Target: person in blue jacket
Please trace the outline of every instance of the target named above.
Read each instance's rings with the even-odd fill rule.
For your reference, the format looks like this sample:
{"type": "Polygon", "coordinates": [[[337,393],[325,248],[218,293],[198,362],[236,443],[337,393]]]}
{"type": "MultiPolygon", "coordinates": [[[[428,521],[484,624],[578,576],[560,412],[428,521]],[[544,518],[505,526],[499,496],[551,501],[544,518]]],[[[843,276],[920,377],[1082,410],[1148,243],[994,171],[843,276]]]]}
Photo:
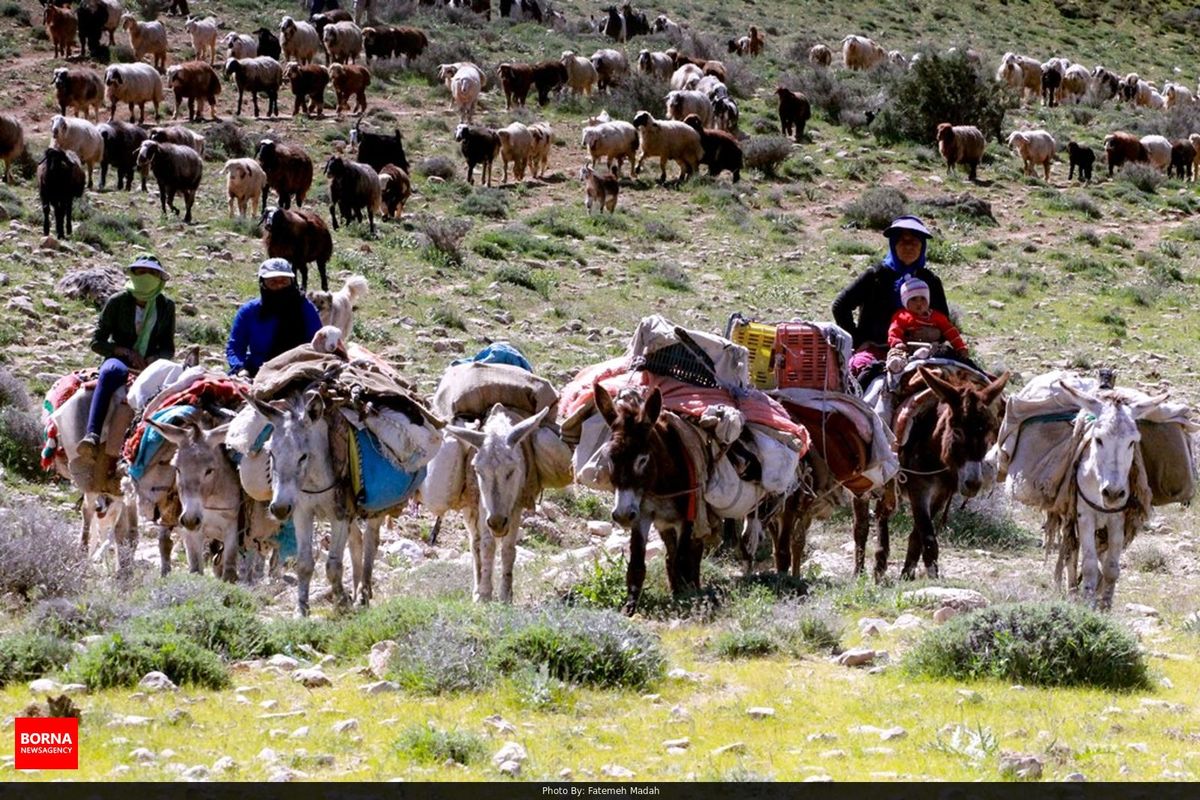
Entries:
{"type": "Polygon", "coordinates": [[[239,308],[233,322],[226,348],[227,360],[230,374],[243,374],[250,378],[254,377],[265,362],[299,345],[309,343],[322,325],[317,309],[298,288],[293,267],[286,259],[271,258],[261,263],[258,272],[260,296],[247,302],[239,308]]]}

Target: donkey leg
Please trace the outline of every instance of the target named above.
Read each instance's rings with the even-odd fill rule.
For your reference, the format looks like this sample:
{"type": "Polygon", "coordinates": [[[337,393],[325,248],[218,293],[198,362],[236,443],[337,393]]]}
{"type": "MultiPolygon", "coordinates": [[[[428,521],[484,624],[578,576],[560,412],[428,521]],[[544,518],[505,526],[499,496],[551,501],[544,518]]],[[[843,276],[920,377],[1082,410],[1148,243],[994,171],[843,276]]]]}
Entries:
{"type": "MultiPolygon", "coordinates": [[[[514,524],[510,524],[512,529],[501,539],[500,546],[501,570],[499,596],[501,602],[511,604],[513,599],[513,579],[519,521],[514,524]]],[[[521,513],[519,509],[515,512],[518,517],[521,513]]]]}
{"type": "Polygon", "coordinates": [[[351,573],[351,597],[356,603],[361,589],[362,581],[363,548],[365,520],[352,518],[348,521],[349,525],[348,545],[350,553],[351,573]]]}
{"type": "Polygon", "coordinates": [[[241,552],[241,539],[236,512],[226,527],[223,543],[224,553],[222,573],[221,577],[225,582],[234,583],[238,581],[239,562],[242,561],[241,552]]]}
{"type": "Polygon", "coordinates": [[[1120,559],[1124,546],[1124,514],[1116,514],[1108,516],[1107,527],[1108,532],[1107,547],[1101,566],[1103,577],[1103,590],[1099,599],[1099,607],[1104,610],[1111,610],[1116,585],[1120,574],[1120,559]]]}
{"type": "Polygon", "coordinates": [[[173,549],[174,541],[170,528],[164,525],[155,526],[160,556],[160,573],[162,577],[166,577],[169,573],[171,569],[171,557],[173,549]]]}
{"type": "Polygon", "coordinates": [[[473,561],[473,580],[472,593],[473,601],[477,602],[481,601],[480,592],[482,569],[481,540],[478,512],[475,508],[464,509],[464,519],[468,532],[473,561]]]}
{"type": "MultiPolygon", "coordinates": [[[[701,587],[701,572],[703,556],[704,543],[694,535],[694,527],[692,522],[685,522],[682,527],[679,545],[681,550],[687,552],[686,569],[683,573],[685,583],[683,588],[697,592],[701,587]]],[[[754,548],[757,549],[757,540],[754,548]]]]}
{"type": "Polygon", "coordinates": [[[367,607],[373,595],[373,567],[378,545],[380,528],[383,520],[380,516],[367,519],[364,528],[361,581],[356,600],[359,606],[367,607]]]}
{"type": "Polygon", "coordinates": [[[772,540],[776,572],[779,576],[786,574],[791,566],[791,547],[790,542],[800,493],[797,491],[788,496],[784,502],[784,509],[769,524],[768,530],[772,540]]]}
{"type": "Polygon", "coordinates": [[[193,574],[201,574],[203,570],[204,541],[200,537],[200,530],[192,531],[184,529],[181,533],[188,562],[189,572],[193,574]]]}
{"type": "Polygon", "coordinates": [[[306,618],[309,614],[309,600],[311,580],[315,564],[313,550],[314,519],[311,510],[305,508],[303,511],[297,510],[294,514],[292,520],[294,524],[297,546],[296,567],[298,613],[306,618]]]}
{"type": "Polygon", "coordinates": [[[869,524],[870,520],[869,503],[868,499],[855,496],[852,503],[853,515],[854,569],[853,573],[855,577],[859,576],[864,570],[865,553],[869,532],[869,524]]]}
{"type": "Polygon", "coordinates": [[[1096,591],[1099,579],[1099,566],[1097,556],[1095,535],[1096,517],[1089,511],[1077,512],[1077,527],[1079,547],[1082,560],[1082,596],[1084,601],[1091,606],[1095,606],[1096,600],[1096,591]]]}
{"type": "Polygon", "coordinates": [[[665,564],[669,588],[673,596],[679,594],[681,590],[680,571],[680,562],[687,559],[686,553],[681,554],[679,550],[678,532],[673,528],[656,528],[664,545],[665,564]]]}
{"type": "Polygon", "coordinates": [[[132,576],[134,560],[137,543],[137,532],[136,515],[132,508],[126,507],[120,512],[120,516],[115,525],[115,533],[117,541],[118,577],[127,578],[132,576]]]}
{"type": "Polygon", "coordinates": [[[94,515],[92,508],[94,500],[90,493],[84,493],[81,508],[82,514],[81,545],[82,553],[86,556],[89,550],[89,546],[90,532],[94,515]]]}
{"type": "Polygon", "coordinates": [[[489,601],[493,599],[496,540],[486,525],[481,525],[479,534],[480,540],[480,577],[478,589],[475,599],[479,601],[489,601]]]}
{"type": "Polygon", "coordinates": [[[643,515],[638,518],[637,525],[631,529],[629,562],[627,568],[626,582],[627,586],[627,595],[621,612],[631,617],[635,611],[643,589],[646,570],[645,560],[646,544],[650,523],[647,516],[643,515]]]}
{"type": "MultiPolygon", "coordinates": [[[[811,526],[814,516],[814,507],[810,499],[793,524],[790,544],[791,548],[791,573],[793,577],[800,577],[801,569],[807,544],[807,534],[811,526]]],[[[859,566],[861,572],[861,562],[859,566]]]]}
{"type": "Polygon", "coordinates": [[[927,576],[936,579],[939,573],[938,565],[939,547],[937,535],[937,528],[939,516],[944,526],[948,514],[953,492],[944,483],[938,482],[935,487],[931,507],[931,514],[928,526],[923,530],[922,541],[922,553],[927,576]]]}
{"type": "Polygon", "coordinates": [[[895,508],[895,489],[887,486],[881,499],[877,502],[875,511],[878,542],[875,557],[874,579],[876,583],[881,582],[886,574],[890,552],[890,532],[889,528],[890,518],[895,508]]]}
{"type": "Polygon", "coordinates": [[[341,607],[348,605],[349,601],[343,583],[343,561],[352,522],[348,517],[341,519],[332,519],[331,524],[331,533],[329,550],[326,562],[326,576],[332,592],[335,605],[341,607]]]}
{"type": "Polygon", "coordinates": [[[933,524],[930,506],[930,497],[914,485],[915,481],[910,477],[907,492],[913,517],[913,526],[909,535],[906,555],[901,574],[902,580],[911,580],[915,577],[917,564],[922,556],[926,541],[931,537],[930,531],[933,524]]]}

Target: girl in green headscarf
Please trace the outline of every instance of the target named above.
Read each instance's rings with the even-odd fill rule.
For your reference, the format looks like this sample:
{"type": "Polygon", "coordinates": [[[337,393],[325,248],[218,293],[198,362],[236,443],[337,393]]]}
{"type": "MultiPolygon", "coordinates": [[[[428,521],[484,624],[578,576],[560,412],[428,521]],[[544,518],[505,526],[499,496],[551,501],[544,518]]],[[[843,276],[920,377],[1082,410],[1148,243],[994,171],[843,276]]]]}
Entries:
{"type": "Polygon", "coordinates": [[[79,445],[83,455],[94,455],[100,432],[113,395],[127,381],[130,371],[139,371],[153,361],[174,356],[175,304],[162,293],[168,274],[156,257],[147,256],[136,259],[129,267],[130,278],[123,291],[110,298],[104,306],[91,341],[91,349],[105,358],[100,370],[98,382],[92,398],[85,436],[79,445]]]}

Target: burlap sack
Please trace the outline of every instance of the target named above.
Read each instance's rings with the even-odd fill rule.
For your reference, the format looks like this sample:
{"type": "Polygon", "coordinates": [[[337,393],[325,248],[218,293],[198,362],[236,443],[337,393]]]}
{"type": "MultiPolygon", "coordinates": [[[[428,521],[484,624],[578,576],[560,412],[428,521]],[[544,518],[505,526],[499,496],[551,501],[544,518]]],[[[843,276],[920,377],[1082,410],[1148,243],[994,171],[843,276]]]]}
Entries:
{"type": "Polygon", "coordinates": [[[526,414],[534,414],[549,406],[552,410],[546,419],[554,421],[558,396],[552,385],[548,381],[518,367],[502,364],[489,364],[473,362],[450,367],[444,374],[432,399],[432,410],[443,419],[462,417],[482,418],[497,403],[526,414]]]}
{"type": "Polygon", "coordinates": [[[1182,425],[1171,423],[1157,423],[1141,420],[1138,425],[1141,436],[1140,445],[1146,468],[1148,481],[1153,497],[1152,502],[1155,506],[1178,502],[1185,503],[1192,499],[1195,489],[1195,471],[1190,439],[1182,425]]]}

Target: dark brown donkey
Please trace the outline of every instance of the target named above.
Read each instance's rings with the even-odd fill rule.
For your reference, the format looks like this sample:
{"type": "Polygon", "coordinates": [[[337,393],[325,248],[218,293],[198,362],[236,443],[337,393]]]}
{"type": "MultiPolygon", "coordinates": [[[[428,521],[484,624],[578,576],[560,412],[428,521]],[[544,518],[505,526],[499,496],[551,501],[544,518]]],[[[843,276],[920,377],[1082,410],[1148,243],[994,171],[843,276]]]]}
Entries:
{"type": "MultiPolygon", "coordinates": [[[[1009,377],[1007,372],[985,385],[969,376],[951,373],[945,379],[922,367],[919,374],[938,401],[924,404],[913,416],[905,444],[899,450],[901,485],[909,500],[913,516],[913,526],[901,575],[902,579],[913,579],[919,559],[923,560],[928,577],[938,576],[938,546],[935,521],[941,514],[943,520],[956,491],[966,497],[975,496],[984,486],[982,463],[988,449],[995,440],[1002,414],[995,406],[1009,377]]],[[[874,575],[878,583],[886,573],[889,551],[888,522],[896,507],[898,486],[892,481],[875,507],[878,536],[874,575]]],[[[854,506],[855,576],[862,572],[869,524],[868,499],[856,497],[854,506]]]]}
{"type": "Polygon", "coordinates": [[[651,525],[657,530],[665,545],[667,578],[673,595],[699,588],[703,544],[693,538],[693,517],[688,508],[700,508],[704,500],[685,462],[687,458],[682,442],[667,424],[662,411],[662,395],[655,387],[644,400],[634,391],[621,392],[616,401],[601,385],[595,384],[594,391],[597,409],[612,430],[609,449],[615,498],[611,519],[631,532],[630,557],[627,572],[627,596],[622,609],[625,614],[634,614],[644,585],[646,541],[651,525]]]}

